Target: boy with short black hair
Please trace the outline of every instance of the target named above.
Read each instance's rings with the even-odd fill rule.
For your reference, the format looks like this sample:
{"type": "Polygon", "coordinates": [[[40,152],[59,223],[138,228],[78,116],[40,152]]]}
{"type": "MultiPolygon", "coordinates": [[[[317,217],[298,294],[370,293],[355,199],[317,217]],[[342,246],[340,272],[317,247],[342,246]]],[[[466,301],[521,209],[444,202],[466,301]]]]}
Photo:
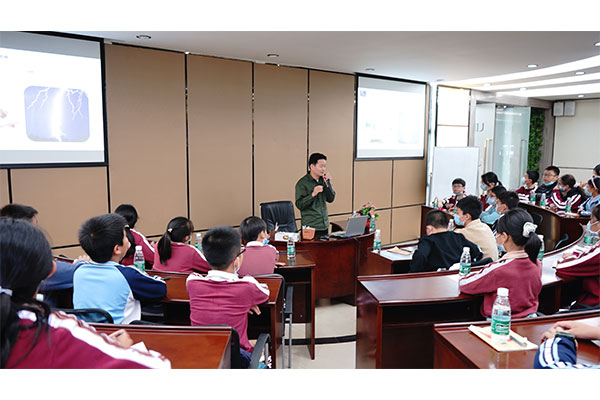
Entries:
{"type": "Polygon", "coordinates": [[[497,204],[496,211],[501,215],[508,211],[518,207],[519,203],[519,195],[514,191],[505,191],[497,196],[497,204]]]}
{"type": "Polygon", "coordinates": [[[456,206],[458,212],[454,216],[456,225],[465,227],[462,229],[457,229],[456,232],[464,235],[466,239],[479,246],[483,253],[484,258],[489,257],[494,261],[498,260],[498,250],[495,238],[490,227],[484,223],[479,219],[482,212],[482,206],[480,201],[476,196],[469,195],[458,202],[456,206]]]}
{"type": "Polygon", "coordinates": [[[212,269],[205,277],[196,273],[190,274],[186,282],[187,289],[190,299],[190,317],[192,325],[203,325],[224,324],[232,326],[238,332],[243,361],[248,364],[253,347],[250,343],[247,335],[248,315],[250,311],[260,314],[258,306],[269,299],[269,290],[267,286],[256,281],[252,276],[238,277],[237,273],[243,261],[243,254],[245,250],[241,245],[239,235],[233,228],[226,226],[218,226],[209,230],[203,237],[202,244],[204,254],[212,269]]]}
{"type": "Polygon", "coordinates": [[[160,277],[152,277],[132,266],[123,266],[118,263],[126,253],[130,246],[125,231],[126,220],[120,215],[112,213],[94,217],[86,221],[79,230],[79,242],[86,253],[91,257],[92,261],[81,265],[75,272],[73,279],[74,285],[73,302],[74,308],[98,308],[106,310],[112,317],[116,324],[126,324],[141,318],[141,306],[140,301],[158,301],[166,295],[166,284],[160,277]]]}
{"type": "Polygon", "coordinates": [[[536,201],[539,202],[542,194],[545,194],[547,200],[549,199],[553,190],[557,186],[560,173],[560,169],[555,166],[548,166],[544,171],[542,178],[542,184],[538,186],[535,192],[536,196],[536,201]]]}
{"type": "Polygon", "coordinates": [[[268,244],[269,238],[265,221],[258,217],[251,216],[244,219],[240,224],[240,230],[242,238],[242,242],[246,244],[246,250],[243,258],[243,262],[238,273],[240,276],[249,275],[269,274],[274,272],[275,266],[278,261],[279,254],[276,248],[268,244]]]}
{"type": "Polygon", "coordinates": [[[475,244],[467,240],[462,234],[448,231],[448,217],[442,210],[431,210],[426,214],[425,222],[426,236],[420,238],[417,249],[413,255],[410,265],[409,273],[418,272],[435,271],[439,268],[447,268],[454,264],[459,262],[464,247],[470,248],[471,261],[477,261],[481,259],[483,254],[475,244]]]}
{"type": "Polygon", "coordinates": [[[453,210],[455,208],[457,201],[461,200],[462,198],[466,197],[465,188],[466,190],[466,182],[461,178],[457,178],[452,181],[452,188],[453,194],[449,197],[444,199],[443,202],[444,207],[449,210],[453,210]]]}

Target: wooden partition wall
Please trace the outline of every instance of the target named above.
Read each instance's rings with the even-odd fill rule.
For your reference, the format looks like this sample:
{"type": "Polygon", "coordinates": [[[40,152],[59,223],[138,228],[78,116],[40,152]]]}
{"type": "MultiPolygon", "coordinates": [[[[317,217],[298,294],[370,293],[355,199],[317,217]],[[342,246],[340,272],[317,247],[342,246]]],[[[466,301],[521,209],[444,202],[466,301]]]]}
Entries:
{"type": "Polygon", "coordinates": [[[77,228],[88,217],[114,210],[121,203],[133,203],[141,216],[136,228],[151,237],[161,236],[169,220],[176,216],[190,216],[197,230],[203,231],[219,224],[237,226],[247,215],[260,215],[259,203],[267,201],[294,200],[294,184],[306,172],[308,155],[314,151],[326,154],[336,193],[336,201],[329,205],[330,221],[343,222],[366,201],[371,201],[380,209],[377,227],[381,229],[383,244],[417,238],[419,234],[420,206],[425,200],[426,160],[354,161],[354,75],[270,65],[116,45],[106,45],[106,90],[109,167],[48,168],[0,170],[0,203],[7,204],[12,193],[12,201],[34,206],[40,213],[40,224],[48,233],[57,252],[74,256],[82,251],[77,245],[77,228]]]}

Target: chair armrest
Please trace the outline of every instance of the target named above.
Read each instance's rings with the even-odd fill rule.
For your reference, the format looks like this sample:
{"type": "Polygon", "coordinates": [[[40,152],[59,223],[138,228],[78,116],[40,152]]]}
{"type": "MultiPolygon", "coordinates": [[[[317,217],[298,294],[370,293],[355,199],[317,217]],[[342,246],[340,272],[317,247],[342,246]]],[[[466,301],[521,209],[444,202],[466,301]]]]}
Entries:
{"type": "Polygon", "coordinates": [[[294,287],[292,286],[288,286],[286,292],[285,302],[285,306],[283,311],[285,316],[286,315],[291,315],[293,310],[292,306],[293,302],[293,291],[294,287]]]}
{"type": "Polygon", "coordinates": [[[248,369],[257,369],[260,359],[261,355],[263,354],[266,347],[270,341],[270,335],[266,333],[261,333],[258,338],[252,354],[248,369]]]}

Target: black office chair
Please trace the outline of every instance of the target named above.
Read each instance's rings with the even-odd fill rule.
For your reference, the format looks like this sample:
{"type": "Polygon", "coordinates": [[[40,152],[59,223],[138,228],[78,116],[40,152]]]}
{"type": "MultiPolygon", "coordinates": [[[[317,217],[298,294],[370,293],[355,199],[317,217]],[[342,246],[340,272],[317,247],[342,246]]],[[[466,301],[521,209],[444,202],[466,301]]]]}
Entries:
{"type": "Polygon", "coordinates": [[[532,218],[535,225],[537,225],[537,229],[536,232],[539,232],[543,220],[543,216],[541,214],[529,212],[532,218]]]}
{"type": "Polygon", "coordinates": [[[556,250],[560,248],[565,246],[569,238],[569,234],[565,234],[556,244],[553,250],[556,250]]]}
{"type": "Polygon", "coordinates": [[[114,322],[112,316],[106,311],[102,309],[96,308],[75,309],[59,308],[53,308],[52,311],[62,311],[68,314],[75,315],[76,318],[86,322],[105,323],[113,324],[114,322]]]}
{"type": "Polygon", "coordinates": [[[471,267],[486,265],[492,262],[492,258],[488,257],[487,257],[473,263],[472,262],[471,267]]]}
{"type": "Polygon", "coordinates": [[[280,232],[291,232],[296,233],[298,231],[295,219],[294,207],[291,201],[276,201],[274,202],[266,202],[260,204],[261,212],[261,217],[267,224],[267,231],[270,232],[275,229],[275,224],[278,223],[280,232]]]}

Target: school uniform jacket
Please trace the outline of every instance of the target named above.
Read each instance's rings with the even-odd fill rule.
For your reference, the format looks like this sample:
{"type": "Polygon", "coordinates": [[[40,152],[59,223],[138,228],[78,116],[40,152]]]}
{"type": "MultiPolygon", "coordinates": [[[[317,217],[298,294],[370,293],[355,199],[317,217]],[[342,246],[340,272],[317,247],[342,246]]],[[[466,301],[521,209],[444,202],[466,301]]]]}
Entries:
{"type": "Polygon", "coordinates": [[[205,276],[195,273],[189,275],[186,282],[187,290],[190,300],[190,319],[193,326],[202,325],[225,324],[233,327],[237,332],[240,338],[240,348],[252,353],[253,348],[248,339],[247,333],[248,319],[248,312],[252,306],[263,303],[269,299],[269,290],[267,285],[258,283],[251,275],[240,278],[235,274],[217,270],[212,270],[205,276]]]}
{"type": "Polygon", "coordinates": [[[417,249],[414,253],[410,265],[410,273],[418,272],[435,271],[439,268],[447,268],[454,264],[459,262],[464,247],[469,247],[470,251],[471,260],[476,261],[481,259],[483,255],[478,246],[466,239],[463,234],[452,232],[441,232],[421,237],[419,241],[417,249]]]}
{"type": "MultiPolygon", "coordinates": [[[[134,229],[130,229],[135,241],[135,244],[131,244],[134,248],[138,245],[142,246],[142,249],[146,263],[154,264],[155,249],[148,241],[144,235],[139,232],[135,231],[134,229]]],[[[134,265],[134,253],[124,258],[121,262],[122,265],[134,265]]]]}
{"type": "Polygon", "coordinates": [[[582,278],[582,292],[577,301],[590,306],[596,306],[600,304],[600,242],[594,246],[582,252],[576,252],[569,256],[557,262],[556,271],[556,275],[560,277],[573,277],[582,278]]]}
{"type": "Polygon", "coordinates": [[[460,291],[469,294],[485,294],[481,312],[484,317],[491,317],[493,305],[496,298],[498,287],[509,288],[509,297],[512,318],[525,317],[537,311],[538,305],[538,296],[542,287],[541,277],[542,269],[539,262],[533,263],[524,251],[508,252],[501,260],[490,264],[481,270],[469,274],[460,280],[460,291]]]}
{"type": "Polygon", "coordinates": [[[527,187],[523,185],[516,190],[514,191],[520,196],[518,197],[522,200],[529,200],[529,197],[531,192],[535,192],[537,190],[538,186],[537,182],[535,182],[532,187],[527,187]]]}
{"type": "Polygon", "coordinates": [[[211,270],[211,268],[204,256],[198,249],[193,246],[184,243],[172,242],[171,245],[171,256],[164,265],[160,260],[160,256],[157,248],[154,257],[154,263],[153,270],[187,273],[198,272],[206,273],[211,270]]]}
{"type": "Polygon", "coordinates": [[[554,204],[557,208],[557,214],[561,215],[565,214],[566,205],[569,198],[571,198],[571,208],[572,212],[575,212],[583,200],[581,195],[579,191],[575,189],[570,189],[564,197],[558,188],[555,188],[552,193],[549,200],[549,204],[554,204]]]}
{"type": "Polygon", "coordinates": [[[494,261],[498,261],[498,249],[495,237],[490,227],[482,222],[479,218],[470,222],[466,227],[454,230],[455,232],[463,234],[467,240],[479,246],[479,247],[483,253],[483,258],[490,257],[494,261]]]}
{"type": "Polygon", "coordinates": [[[600,364],[595,365],[581,364],[577,364],[576,348],[573,341],[563,337],[556,337],[545,340],[538,348],[534,361],[534,369],[580,369],[591,368],[596,369],[600,368],[600,364]]]}
{"type": "MultiPolygon", "coordinates": [[[[19,362],[30,350],[32,341],[35,335],[35,329],[21,329],[7,361],[6,368],[42,369],[84,369],[95,368],[102,369],[117,368],[121,369],[138,368],[171,368],[171,362],[160,354],[151,350],[147,353],[131,348],[125,348],[106,335],[97,333],[94,328],[72,316],[59,312],[54,312],[49,315],[48,322],[49,328],[48,333],[42,330],[36,344],[31,351],[23,360],[19,362]]],[[[18,313],[21,327],[27,327],[36,321],[36,316],[32,311],[22,310],[18,313]]]]}
{"type": "Polygon", "coordinates": [[[263,243],[256,241],[251,241],[246,244],[246,250],[243,255],[243,261],[238,274],[240,276],[250,275],[271,274],[274,272],[275,264],[278,260],[279,254],[276,248],[268,244],[263,246],[263,243]]]}
{"type": "Polygon", "coordinates": [[[590,197],[579,207],[578,212],[584,211],[591,212],[591,211],[596,205],[600,204],[600,195],[599,195],[595,197],[590,197]]]}
{"type": "Polygon", "coordinates": [[[102,264],[91,262],[82,265],[75,271],[73,281],[74,286],[73,299],[74,308],[100,308],[111,314],[115,324],[128,323],[141,318],[141,306],[140,301],[160,301],[166,294],[166,284],[160,277],[152,277],[132,266],[124,266],[111,261],[102,264]]]}

